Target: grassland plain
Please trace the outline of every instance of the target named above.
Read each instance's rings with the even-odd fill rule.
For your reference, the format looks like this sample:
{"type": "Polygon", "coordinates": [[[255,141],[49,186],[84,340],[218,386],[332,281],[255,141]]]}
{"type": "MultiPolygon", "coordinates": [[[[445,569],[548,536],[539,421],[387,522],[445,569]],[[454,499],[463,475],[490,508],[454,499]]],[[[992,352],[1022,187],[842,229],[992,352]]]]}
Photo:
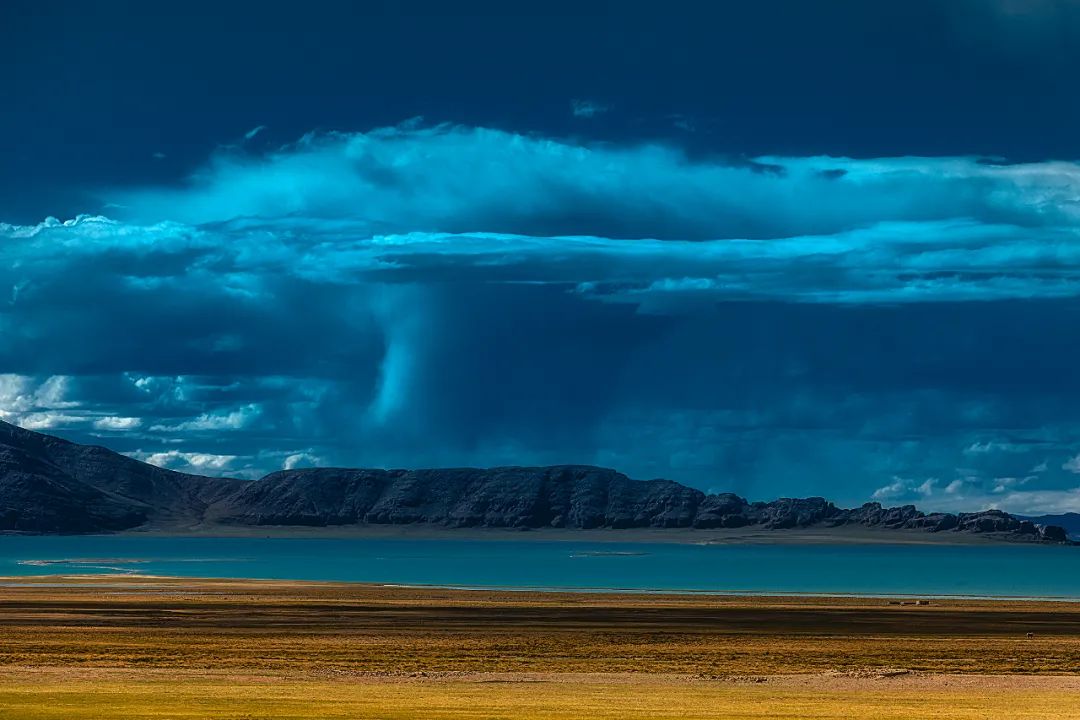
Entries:
{"type": "Polygon", "coordinates": [[[1080,603],[947,600],[918,605],[863,598],[811,598],[472,591],[343,584],[126,577],[10,578],[0,586],[0,718],[536,718],[604,717],[757,718],[1080,718],[1080,603]]]}

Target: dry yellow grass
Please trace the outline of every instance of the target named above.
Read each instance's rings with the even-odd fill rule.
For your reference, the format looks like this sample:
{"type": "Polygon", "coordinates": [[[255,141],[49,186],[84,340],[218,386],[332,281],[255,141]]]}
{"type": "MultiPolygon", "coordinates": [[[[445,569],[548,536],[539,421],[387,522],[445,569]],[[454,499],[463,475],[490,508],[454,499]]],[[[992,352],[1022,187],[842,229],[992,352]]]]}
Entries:
{"type": "Polygon", "coordinates": [[[75,581],[58,588],[45,581],[22,581],[0,588],[0,718],[7,720],[70,718],[717,718],[1080,718],[1080,659],[1080,604],[937,601],[928,606],[899,606],[872,599],[769,598],[451,591],[329,584],[113,578],[75,581]],[[883,679],[873,677],[875,669],[900,667],[916,672],[883,679]]]}
{"type": "Polygon", "coordinates": [[[882,686],[801,687],[688,681],[646,675],[627,680],[569,679],[551,682],[528,680],[408,681],[344,682],[254,679],[154,678],[141,671],[123,681],[96,678],[58,679],[0,677],[0,710],[5,718],[24,720],[85,720],[189,718],[244,719],[379,718],[385,720],[461,718],[549,719],[608,718],[619,720],[653,718],[710,719],[805,718],[907,720],[911,718],[965,720],[1004,717],[1016,720],[1076,717],[1075,709],[1080,706],[1080,688],[1062,689],[1051,686],[1019,687],[929,687],[877,682],[882,686]]]}
{"type": "Polygon", "coordinates": [[[781,674],[902,666],[913,670],[948,673],[1071,673],[1080,668],[1080,606],[1069,603],[936,602],[926,607],[898,606],[872,599],[772,598],[450,591],[349,585],[226,581],[149,581],[136,579],[91,582],[58,588],[32,583],[0,588],[0,665],[181,668],[287,672],[313,671],[376,672],[455,671],[486,672],[605,672],[781,674]]]}

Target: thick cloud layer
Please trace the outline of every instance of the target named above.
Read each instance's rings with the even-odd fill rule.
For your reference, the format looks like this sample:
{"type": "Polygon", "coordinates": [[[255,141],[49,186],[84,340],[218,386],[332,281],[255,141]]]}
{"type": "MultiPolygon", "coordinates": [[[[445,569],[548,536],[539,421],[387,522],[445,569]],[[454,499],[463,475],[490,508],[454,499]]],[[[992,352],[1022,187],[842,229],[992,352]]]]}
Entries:
{"type": "Polygon", "coordinates": [[[311,136],[264,155],[224,148],[182,187],[104,190],[101,214],[24,226],[0,225],[0,286],[11,288],[0,315],[0,414],[25,426],[102,440],[158,465],[246,476],[302,464],[420,465],[589,462],[751,495],[824,494],[849,503],[875,497],[954,509],[997,504],[1015,511],[1079,508],[1075,393],[1080,387],[1080,348],[1071,331],[1080,315],[1080,166],[1069,163],[1014,165],[974,158],[825,158],[691,159],[674,147],[589,145],[482,129],[407,125],[364,133],[311,136]]]}

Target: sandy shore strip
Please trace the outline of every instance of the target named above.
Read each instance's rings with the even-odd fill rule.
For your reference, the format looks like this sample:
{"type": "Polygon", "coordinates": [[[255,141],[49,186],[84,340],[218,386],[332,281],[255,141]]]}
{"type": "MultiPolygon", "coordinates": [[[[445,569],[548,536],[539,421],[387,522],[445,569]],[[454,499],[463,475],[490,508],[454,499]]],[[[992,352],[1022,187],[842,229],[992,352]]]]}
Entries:
{"type": "Polygon", "coordinates": [[[858,526],[818,527],[773,530],[757,527],[702,529],[684,528],[578,529],[549,528],[529,529],[499,528],[452,528],[436,525],[348,525],[317,527],[271,526],[242,526],[211,524],[205,525],[148,527],[117,534],[131,536],[184,537],[342,538],[383,539],[506,540],[596,543],[755,544],[812,544],[979,545],[1004,542],[1002,538],[993,534],[946,532],[933,533],[916,529],[883,529],[858,526]]]}

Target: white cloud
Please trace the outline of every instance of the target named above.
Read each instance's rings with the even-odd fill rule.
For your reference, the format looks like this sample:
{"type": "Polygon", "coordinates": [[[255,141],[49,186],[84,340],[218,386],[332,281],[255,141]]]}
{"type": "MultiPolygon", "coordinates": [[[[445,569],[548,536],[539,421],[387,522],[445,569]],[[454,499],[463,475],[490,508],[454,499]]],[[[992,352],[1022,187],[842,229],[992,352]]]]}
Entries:
{"type": "Polygon", "coordinates": [[[955,495],[963,492],[966,484],[964,480],[960,479],[953,479],[945,488],[945,493],[951,495],[955,495]]]}
{"type": "Polygon", "coordinates": [[[133,417],[107,416],[95,420],[93,424],[94,428],[99,430],[114,431],[122,431],[135,429],[141,426],[142,422],[141,418],[133,417]]]}
{"type": "Polygon", "coordinates": [[[873,499],[878,501],[895,499],[903,496],[910,492],[910,481],[898,477],[894,477],[892,482],[875,490],[872,495],[873,499]]]}
{"type": "Polygon", "coordinates": [[[10,415],[20,412],[24,412],[35,406],[31,385],[32,379],[28,377],[14,374],[0,374],[0,411],[10,415]]]}
{"type": "Polygon", "coordinates": [[[67,425],[83,422],[88,418],[69,414],[52,412],[35,412],[23,414],[15,417],[11,421],[28,430],[45,430],[67,425]]]}
{"type": "Polygon", "coordinates": [[[1059,514],[1069,512],[1080,512],[1080,487],[1060,490],[1035,490],[1013,491],[1000,496],[995,496],[989,506],[996,507],[1012,513],[1027,515],[1052,514],[1059,514]]]}
{"type": "Polygon", "coordinates": [[[934,495],[939,482],[938,478],[932,477],[924,479],[921,483],[916,480],[898,476],[894,476],[891,483],[875,490],[871,497],[875,500],[882,501],[890,501],[920,499],[925,499],[934,495]]]}
{"type": "Polygon", "coordinates": [[[80,403],[70,397],[72,380],[67,376],[51,376],[41,380],[28,376],[8,373],[0,375],[0,419],[33,430],[43,430],[81,422],[87,419],[77,413],[65,412],[79,407],[80,403]]]}
{"type": "Polygon", "coordinates": [[[935,492],[938,482],[937,478],[929,478],[915,488],[915,492],[924,497],[930,496],[935,492]]]}
{"type": "Polygon", "coordinates": [[[160,452],[148,452],[137,451],[129,454],[134,458],[160,467],[195,472],[217,471],[226,470],[238,457],[234,455],[229,455],[171,450],[160,452]]]}
{"type": "Polygon", "coordinates": [[[998,478],[989,490],[959,479],[951,481],[944,489],[944,494],[936,494],[935,485],[926,483],[916,486],[912,481],[896,478],[893,482],[874,491],[873,499],[885,503],[913,503],[922,511],[971,512],[989,509],[998,509],[1017,514],[1045,514],[1080,511],[1080,488],[1060,490],[1017,490],[1018,486],[1026,484],[1027,478],[998,478]]]}
{"type": "Polygon", "coordinates": [[[1023,477],[1000,477],[994,478],[992,492],[995,493],[1003,493],[1014,489],[1017,487],[1025,485],[1036,479],[1034,476],[1025,476],[1023,477]]]}
{"type": "Polygon", "coordinates": [[[309,453],[297,453],[289,455],[285,458],[282,464],[282,469],[289,470],[305,467],[317,467],[322,463],[321,459],[309,453]]]}
{"type": "Polygon", "coordinates": [[[36,404],[41,407],[54,408],[70,408],[77,407],[79,403],[68,398],[71,382],[71,378],[64,376],[51,376],[42,383],[35,393],[36,404]]]}
{"type": "Polygon", "coordinates": [[[69,398],[71,378],[66,376],[51,376],[40,382],[33,377],[8,373],[10,374],[0,374],[0,408],[12,412],[26,411],[34,408],[49,409],[63,409],[77,407],[79,403],[69,398]]]}
{"type": "Polygon", "coordinates": [[[1079,454],[1066,460],[1062,465],[1062,469],[1075,474],[1080,474],[1080,454],[1079,454]]]}
{"type": "Polygon", "coordinates": [[[172,425],[160,424],[152,426],[151,430],[157,432],[193,432],[239,430],[245,428],[261,414],[261,408],[253,403],[227,412],[205,413],[191,420],[172,425]]]}

